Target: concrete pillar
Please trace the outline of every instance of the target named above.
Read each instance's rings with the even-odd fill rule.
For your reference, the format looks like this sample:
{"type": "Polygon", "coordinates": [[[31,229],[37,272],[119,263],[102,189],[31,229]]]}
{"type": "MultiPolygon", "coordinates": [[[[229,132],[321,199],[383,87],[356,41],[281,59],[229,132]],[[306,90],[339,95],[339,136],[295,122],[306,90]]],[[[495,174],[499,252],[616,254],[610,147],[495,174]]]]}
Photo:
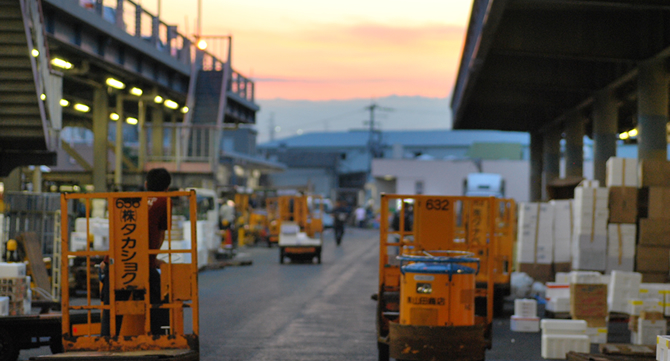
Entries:
{"type": "Polygon", "coordinates": [[[145,167],[146,160],[147,142],[147,138],[146,134],[145,123],[146,113],[145,104],[143,100],[139,100],[138,105],[138,140],[139,144],[138,155],[138,168],[140,171],[140,173],[144,171],[145,167]]]}
{"type": "Polygon", "coordinates": [[[548,130],[543,135],[543,140],[542,144],[543,152],[543,159],[542,200],[548,200],[547,186],[552,181],[559,178],[560,166],[560,148],[561,130],[559,127],[555,127],[548,130]]]}
{"type": "Polygon", "coordinates": [[[123,96],[119,94],[116,101],[116,111],[119,116],[116,125],[115,159],[114,183],[117,191],[122,191],[123,161],[122,163],[123,155],[123,125],[125,121],[123,106],[123,96]]]}
{"type": "Polygon", "coordinates": [[[92,120],[92,127],[94,139],[93,146],[93,168],[92,175],[94,190],[96,192],[107,192],[108,152],[108,99],[107,94],[104,88],[95,88],[94,93],[92,120]]]}
{"type": "Polygon", "coordinates": [[[163,118],[164,116],[162,106],[156,106],[152,108],[152,148],[151,157],[163,157],[163,118]]]}
{"type": "Polygon", "coordinates": [[[598,180],[603,187],[605,185],[606,171],[606,161],[611,157],[616,156],[616,144],[618,129],[618,105],[613,93],[609,91],[604,91],[596,95],[593,112],[593,154],[594,180],[598,180]]]}
{"type": "Polygon", "coordinates": [[[42,191],[42,174],[41,169],[39,165],[35,166],[34,167],[34,168],[32,176],[32,184],[33,186],[32,191],[37,193],[41,193],[42,191]]]}
{"type": "Polygon", "coordinates": [[[585,134],[584,117],[579,114],[575,114],[567,120],[565,128],[565,137],[566,141],[565,146],[565,173],[566,177],[583,177],[583,138],[585,134]]]}
{"type": "Polygon", "coordinates": [[[543,136],[539,133],[530,133],[531,137],[530,148],[530,201],[540,201],[542,197],[542,181],[543,157],[542,159],[543,151],[543,136]]]}
{"type": "Polygon", "coordinates": [[[665,69],[665,62],[660,60],[641,64],[638,79],[638,159],[656,159],[667,160],[667,135],[666,125],[668,121],[668,75],[665,69]]]}

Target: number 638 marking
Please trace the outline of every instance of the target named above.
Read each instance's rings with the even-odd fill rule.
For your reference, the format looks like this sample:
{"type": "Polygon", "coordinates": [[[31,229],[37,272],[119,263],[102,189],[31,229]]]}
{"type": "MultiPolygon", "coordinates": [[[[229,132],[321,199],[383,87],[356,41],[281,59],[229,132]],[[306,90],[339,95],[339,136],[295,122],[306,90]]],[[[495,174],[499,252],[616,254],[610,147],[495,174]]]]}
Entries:
{"type": "Polygon", "coordinates": [[[450,203],[449,200],[445,199],[441,200],[442,199],[430,199],[426,201],[426,209],[429,210],[435,210],[448,211],[450,203]]]}

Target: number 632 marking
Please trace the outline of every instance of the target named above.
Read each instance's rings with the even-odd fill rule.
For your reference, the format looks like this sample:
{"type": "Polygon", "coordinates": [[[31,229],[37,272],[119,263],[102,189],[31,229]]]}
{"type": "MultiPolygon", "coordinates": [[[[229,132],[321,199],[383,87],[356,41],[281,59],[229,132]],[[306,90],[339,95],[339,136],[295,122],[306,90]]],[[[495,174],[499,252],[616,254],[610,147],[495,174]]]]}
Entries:
{"type": "Polygon", "coordinates": [[[442,200],[438,199],[430,199],[426,201],[426,209],[428,210],[432,210],[449,211],[449,207],[450,203],[449,200],[445,199],[442,200]]]}

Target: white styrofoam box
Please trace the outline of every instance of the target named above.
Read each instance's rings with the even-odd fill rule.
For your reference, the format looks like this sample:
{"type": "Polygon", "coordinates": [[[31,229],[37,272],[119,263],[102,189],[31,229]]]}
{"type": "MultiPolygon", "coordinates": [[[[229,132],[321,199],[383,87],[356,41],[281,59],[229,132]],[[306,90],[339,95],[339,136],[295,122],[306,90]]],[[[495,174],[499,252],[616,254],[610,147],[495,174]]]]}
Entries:
{"type": "Polygon", "coordinates": [[[91,228],[90,232],[95,235],[98,236],[105,237],[109,237],[109,223],[108,219],[96,218],[90,223],[92,223],[90,227],[91,228]]]}
{"type": "Polygon", "coordinates": [[[537,317],[537,300],[533,299],[515,299],[514,307],[515,311],[514,315],[520,317],[524,318],[537,317]]]}
{"type": "Polygon", "coordinates": [[[573,251],[580,249],[580,250],[585,249],[596,250],[602,252],[605,257],[607,256],[607,237],[604,235],[592,234],[573,234],[573,241],[571,247],[573,251]]]}
{"type": "Polygon", "coordinates": [[[664,304],[662,299],[657,298],[641,299],[635,298],[637,299],[629,299],[627,313],[633,316],[639,316],[642,311],[649,312],[657,312],[664,313],[664,304]]]}
{"type": "Polygon", "coordinates": [[[670,361],[670,336],[666,335],[657,335],[657,349],[656,347],[657,352],[656,361],[670,361]]]}
{"type": "Polygon", "coordinates": [[[606,327],[588,327],[586,332],[590,339],[590,342],[593,343],[599,344],[603,343],[607,343],[608,328],[606,327]]]}
{"type": "Polygon", "coordinates": [[[569,263],[571,260],[571,237],[557,238],[555,235],[554,242],[554,246],[553,255],[554,263],[569,263]]]}
{"type": "Polygon", "coordinates": [[[656,298],[664,299],[667,291],[670,291],[670,284],[660,283],[640,283],[639,299],[656,298]]]}
{"type": "Polygon", "coordinates": [[[566,359],[566,354],[571,351],[586,353],[590,352],[590,340],[589,336],[585,334],[581,335],[547,335],[543,334],[541,344],[541,356],[546,359],[566,359]]]}
{"type": "Polygon", "coordinates": [[[555,276],[555,283],[570,283],[570,272],[557,272],[555,276]]]}
{"type": "Polygon", "coordinates": [[[639,317],[638,322],[638,327],[637,332],[631,334],[631,340],[633,344],[644,345],[652,345],[657,343],[657,335],[665,335],[667,332],[667,322],[665,319],[661,320],[645,320],[639,317]]]}
{"type": "Polygon", "coordinates": [[[607,263],[607,256],[604,250],[581,249],[575,250],[573,248],[572,259],[572,269],[582,270],[605,271],[607,263]]]}
{"type": "Polygon", "coordinates": [[[32,311],[31,305],[31,301],[26,299],[25,299],[21,302],[23,302],[23,309],[22,314],[27,315],[29,315],[32,311]]]}
{"type": "Polygon", "coordinates": [[[568,299],[570,296],[570,287],[569,283],[565,283],[547,282],[546,285],[546,291],[545,298],[548,300],[561,297],[563,298],[567,297],[568,299]]]}
{"type": "Polygon", "coordinates": [[[69,246],[70,252],[85,251],[87,246],[88,238],[86,232],[71,232],[69,240],[69,246]]]}
{"type": "Polygon", "coordinates": [[[573,235],[576,234],[589,235],[592,233],[598,235],[607,236],[607,228],[609,216],[609,210],[607,209],[596,210],[595,217],[590,213],[577,213],[573,221],[573,235]]]}
{"type": "Polygon", "coordinates": [[[593,180],[583,179],[578,185],[578,187],[592,188],[596,187],[594,188],[600,187],[600,184],[598,180],[593,180]]]}
{"type": "Polygon", "coordinates": [[[574,197],[575,201],[582,200],[604,199],[608,199],[609,195],[609,189],[605,187],[585,187],[579,186],[575,188],[574,197]]]}
{"type": "Polygon", "coordinates": [[[571,320],[549,319],[541,319],[541,327],[543,334],[552,335],[577,335],[586,334],[587,322],[584,320],[571,320]]]}
{"type": "Polygon", "coordinates": [[[570,297],[556,297],[547,301],[546,307],[545,309],[552,312],[557,313],[561,313],[570,312],[570,297]]]}
{"type": "Polygon", "coordinates": [[[9,297],[3,296],[1,297],[0,298],[0,316],[8,316],[9,314],[9,301],[10,303],[9,297]]]}
{"type": "Polygon", "coordinates": [[[523,317],[512,315],[510,322],[510,327],[511,331],[518,332],[540,332],[540,317],[523,317]]]}
{"type": "Polygon", "coordinates": [[[638,297],[642,276],[640,273],[634,272],[613,271],[611,277],[608,288],[608,303],[610,311],[626,313],[629,311],[628,299],[633,299],[638,297]]]}
{"type": "Polygon", "coordinates": [[[634,271],[635,258],[631,257],[629,258],[623,257],[625,258],[614,257],[608,256],[607,258],[606,273],[611,273],[615,271],[623,271],[630,272],[634,271]]]}
{"type": "Polygon", "coordinates": [[[601,281],[604,285],[605,284],[609,285],[611,281],[611,275],[605,274],[601,276],[601,281]]]}
{"type": "Polygon", "coordinates": [[[573,271],[569,273],[569,280],[571,284],[602,284],[602,274],[598,272],[588,271],[573,271]]]}
{"type": "Polygon", "coordinates": [[[630,158],[610,157],[606,163],[606,187],[622,186],[637,187],[638,185],[638,181],[637,172],[638,162],[636,158],[630,158]]]}
{"type": "Polygon", "coordinates": [[[0,278],[18,278],[26,276],[26,265],[23,263],[10,263],[0,262],[0,278]]]}
{"type": "Polygon", "coordinates": [[[622,258],[631,258],[635,257],[636,237],[636,224],[609,224],[608,229],[608,256],[613,257],[618,257],[621,255],[622,258]]]}
{"type": "Polygon", "coordinates": [[[628,299],[628,304],[627,313],[632,316],[639,316],[640,314],[644,309],[644,301],[641,299],[628,299]]]}
{"type": "Polygon", "coordinates": [[[75,232],[86,232],[86,218],[84,217],[80,217],[75,219],[75,232]]]}
{"type": "MultiPolygon", "coordinates": [[[[191,241],[179,240],[181,241],[175,241],[167,242],[169,241],[164,241],[161,247],[162,250],[167,250],[169,246],[174,250],[186,250],[191,249],[191,241]]],[[[192,258],[190,253],[177,253],[172,255],[172,263],[191,263],[191,258],[192,258]]],[[[168,254],[158,254],[157,258],[167,263],[169,259],[168,254]]]]}

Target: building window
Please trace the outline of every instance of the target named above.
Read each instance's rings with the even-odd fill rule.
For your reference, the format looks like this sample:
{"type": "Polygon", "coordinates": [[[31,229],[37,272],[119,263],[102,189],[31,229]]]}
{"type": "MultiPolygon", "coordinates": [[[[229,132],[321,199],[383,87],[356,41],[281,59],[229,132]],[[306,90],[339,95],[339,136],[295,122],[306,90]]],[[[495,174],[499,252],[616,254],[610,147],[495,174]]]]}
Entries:
{"type": "Polygon", "coordinates": [[[421,180],[419,180],[415,182],[415,194],[420,195],[424,193],[424,182],[421,180]]]}

